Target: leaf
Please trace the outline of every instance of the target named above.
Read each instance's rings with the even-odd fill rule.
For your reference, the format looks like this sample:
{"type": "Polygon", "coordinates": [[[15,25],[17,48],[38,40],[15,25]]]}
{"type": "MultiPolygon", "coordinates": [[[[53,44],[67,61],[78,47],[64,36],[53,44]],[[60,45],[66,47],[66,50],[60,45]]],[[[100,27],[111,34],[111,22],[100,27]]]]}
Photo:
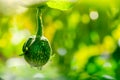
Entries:
{"type": "Polygon", "coordinates": [[[62,10],[67,10],[71,8],[73,4],[74,3],[78,0],[24,0],[26,1],[22,0],[18,3],[21,5],[28,8],[34,8],[44,6],[46,6],[47,3],[48,7],[57,9],[62,10]]]}
{"type": "Polygon", "coordinates": [[[47,3],[48,7],[57,9],[62,10],[67,10],[71,8],[74,2],[76,2],[76,0],[58,0],[60,1],[56,0],[52,0],[48,2],[47,3]]]}
{"type": "Polygon", "coordinates": [[[45,2],[48,2],[48,0],[22,0],[18,1],[21,6],[29,8],[34,8],[43,6],[47,3],[45,2]]]}

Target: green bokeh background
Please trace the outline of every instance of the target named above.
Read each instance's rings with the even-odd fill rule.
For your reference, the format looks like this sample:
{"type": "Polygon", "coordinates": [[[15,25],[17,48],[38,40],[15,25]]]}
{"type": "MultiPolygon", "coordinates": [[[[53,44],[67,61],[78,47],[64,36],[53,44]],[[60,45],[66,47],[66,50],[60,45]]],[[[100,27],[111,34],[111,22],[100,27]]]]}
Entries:
{"type": "MultiPolygon", "coordinates": [[[[42,70],[37,69],[33,67],[31,68],[29,64],[25,61],[23,56],[19,56],[22,52],[22,46],[29,36],[34,35],[36,32],[36,9],[34,8],[16,7],[18,6],[12,4],[12,2],[8,4],[6,0],[6,2],[2,0],[3,1],[0,1],[1,6],[0,7],[0,75],[1,79],[6,80],[120,80],[120,24],[120,5],[119,7],[120,1],[118,0],[82,0],[75,2],[70,5],[69,3],[70,8],[67,10],[59,10],[61,9],[47,7],[43,12],[42,18],[44,27],[43,28],[44,36],[47,37],[50,42],[52,49],[52,53],[51,57],[49,61],[46,65],[43,66],[42,70]]],[[[14,3],[14,0],[10,0],[13,1],[14,3]]]]}

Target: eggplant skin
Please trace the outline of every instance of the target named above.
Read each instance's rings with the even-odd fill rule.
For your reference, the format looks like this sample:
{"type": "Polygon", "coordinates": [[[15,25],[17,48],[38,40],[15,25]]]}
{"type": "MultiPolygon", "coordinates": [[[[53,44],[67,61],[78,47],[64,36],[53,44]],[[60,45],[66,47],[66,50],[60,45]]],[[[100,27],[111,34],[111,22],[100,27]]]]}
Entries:
{"type": "Polygon", "coordinates": [[[31,66],[36,67],[40,67],[46,64],[48,61],[50,57],[51,52],[51,48],[48,39],[47,41],[47,37],[46,39],[43,35],[42,37],[31,37],[26,41],[28,42],[24,43],[23,48],[24,57],[25,59],[31,66]]]}

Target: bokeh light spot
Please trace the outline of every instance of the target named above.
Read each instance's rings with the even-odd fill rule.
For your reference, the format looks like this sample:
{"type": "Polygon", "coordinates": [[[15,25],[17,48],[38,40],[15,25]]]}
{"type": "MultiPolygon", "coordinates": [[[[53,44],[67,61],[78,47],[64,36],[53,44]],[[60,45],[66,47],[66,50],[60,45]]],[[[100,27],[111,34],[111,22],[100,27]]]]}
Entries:
{"type": "Polygon", "coordinates": [[[90,20],[88,15],[86,14],[85,13],[82,17],[82,21],[84,24],[88,24],[90,20]]]}
{"type": "Polygon", "coordinates": [[[58,51],[59,55],[63,56],[67,53],[66,49],[62,48],[60,48],[56,51],[58,51]]]}
{"type": "Polygon", "coordinates": [[[96,11],[91,11],[89,15],[92,20],[97,20],[99,16],[98,12],[96,11]]]}

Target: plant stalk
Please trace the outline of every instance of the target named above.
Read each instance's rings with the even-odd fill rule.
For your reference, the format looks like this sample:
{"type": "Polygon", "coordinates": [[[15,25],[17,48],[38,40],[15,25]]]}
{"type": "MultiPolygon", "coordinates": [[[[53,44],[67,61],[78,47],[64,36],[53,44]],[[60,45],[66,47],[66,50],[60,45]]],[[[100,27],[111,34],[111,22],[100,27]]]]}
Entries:
{"type": "Polygon", "coordinates": [[[36,16],[37,22],[37,30],[36,37],[41,37],[42,35],[42,26],[43,28],[42,21],[42,12],[40,8],[37,8],[37,12],[36,16]]]}

